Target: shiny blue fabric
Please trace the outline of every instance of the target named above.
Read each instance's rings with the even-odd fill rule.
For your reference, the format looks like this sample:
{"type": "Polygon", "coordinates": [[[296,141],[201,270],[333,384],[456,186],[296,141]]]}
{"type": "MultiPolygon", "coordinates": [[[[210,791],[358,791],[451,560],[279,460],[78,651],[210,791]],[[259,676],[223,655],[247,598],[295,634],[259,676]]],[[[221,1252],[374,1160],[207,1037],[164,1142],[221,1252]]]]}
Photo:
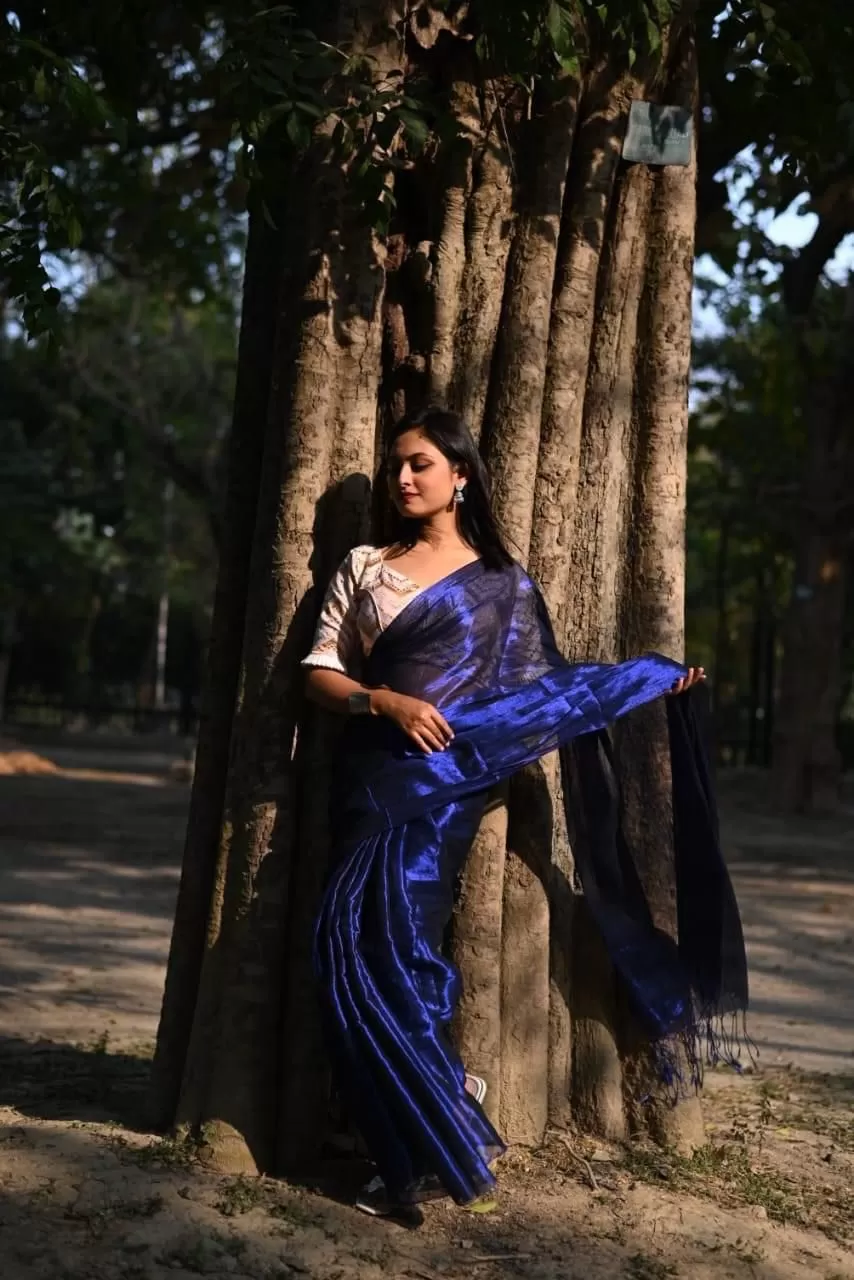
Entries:
{"type": "MultiPolygon", "coordinates": [[[[391,1193],[403,1201],[420,1198],[416,1183],[430,1174],[461,1204],[483,1194],[495,1181],[488,1165],[505,1146],[479,1106],[464,1089],[465,1070],[446,1034],[460,992],[458,972],[441,951],[457,880],[491,788],[526,764],[561,748],[569,795],[578,795],[585,833],[576,856],[584,890],[611,955],[652,1038],[666,1037],[693,1025],[696,984],[672,941],[654,929],[638,880],[631,876],[614,818],[604,731],[612,721],[668,692],[686,668],[655,653],[618,664],[567,663],[558,653],[545,607],[536,586],[520,566],[494,571],[476,561],[418,595],[380,636],[369,658],[364,682],[425,699],[439,707],[456,734],[448,749],[425,756],[390,720],[362,716],[349,723],[342,761],[341,807],[336,809],[333,868],[316,925],[315,957],[336,1081],[391,1193]],[[575,743],[582,748],[571,760],[566,753],[575,743]]],[[[719,1010],[720,982],[716,938],[695,941],[701,971],[705,963],[705,1011],[719,1010]]],[[[690,828],[702,789],[699,772],[684,765],[683,807],[690,828]]],[[[683,925],[692,929],[705,892],[702,877],[683,925]]],[[[722,866],[714,838],[703,855],[714,876],[722,866]]]]}

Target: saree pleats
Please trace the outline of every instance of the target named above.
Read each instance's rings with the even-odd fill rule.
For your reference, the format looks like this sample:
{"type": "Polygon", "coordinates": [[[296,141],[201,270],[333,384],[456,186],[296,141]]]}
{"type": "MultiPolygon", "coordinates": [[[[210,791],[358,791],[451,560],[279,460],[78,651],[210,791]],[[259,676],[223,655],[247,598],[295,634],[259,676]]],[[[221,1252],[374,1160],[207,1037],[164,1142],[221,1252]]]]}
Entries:
{"type": "Polygon", "coordinates": [[[404,826],[362,840],[347,852],[328,889],[318,925],[318,961],[325,978],[326,1006],[339,1085],[386,1182],[403,1198],[418,1180],[432,1173],[457,1200],[468,1201],[490,1185],[488,1162],[505,1148],[478,1105],[464,1089],[465,1071],[445,1032],[459,996],[459,974],[440,951],[443,931],[452,910],[455,867],[470,844],[482,810],[482,798],[476,797],[404,826]]]}

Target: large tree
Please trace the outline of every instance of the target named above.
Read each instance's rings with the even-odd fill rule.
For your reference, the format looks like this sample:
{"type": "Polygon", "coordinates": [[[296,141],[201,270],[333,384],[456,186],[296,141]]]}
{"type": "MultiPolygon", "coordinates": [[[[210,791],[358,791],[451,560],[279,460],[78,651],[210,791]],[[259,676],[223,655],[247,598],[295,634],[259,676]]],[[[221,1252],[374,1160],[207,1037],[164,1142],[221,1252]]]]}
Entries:
{"type": "MultiPolygon", "coordinates": [[[[204,1122],[211,1158],[227,1168],[276,1168],[306,1157],[322,1136],[327,1087],[309,964],[310,931],[327,858],[328,740],[334,728],[302,705],[298,659],[308,645],[320,590],[344,550],[370,533],[370,487],[382,423],[428,395],[458,407],[478,434],[494,477],[496,505],[509,536],[543,588],[561,644],[575,656],[613,659],[646,647],[681,653],[685,443],[696,166],[652,167],[620,161],[629,105],[638,98],[693,108],[697,102],[696,36],[688,19],[638,11],[641,27],[558,6],[546,7],[527,33],[528,67],[511,67],[513,38],[492,9],[485,29],[462,7],[333,5],[327,35],[370,56],[381,141],[389,157],[377,197],[395,205],[386,236],[378,236],[348,201],[349,159],[322,127],[313,143],[277,173],[260,147],[257,201],[251,216],[230,489],[211,655],[211,675],[155,1069],[155,1101],[160,1121],[204,1122]],[[436,130],[418,155],[396,148],[396,137],[419,132],[398,87],[402,79],[436,101],[436,130]],[[542,75],[540,60],[563,58],[556,74],[542,75]]],[[[468,1065],[488,1078],[492,1112],[511,1141],[534,1141],[569,1112],[611,1134],[625,1133],[646,1065],[594,936],[575,909],[570,846],[560,824],[556,777],[549,765],[520,777],[490,808],[468,863],[452,942],[467,991],[455,1030],[468,1065]]],[[[644,836],[659,921],[672,928],[668,873],[657,856],[667,839],[660,743],[632,743],[648,798],[644,836]]],[[[696,1106],[678,1113],[692,1138],[699,1135],[696,1106]]]]}
{"type": "MultiPolygon", "coordinates": [[[[644,648],[682,651],[684,494],[696,165],[655,167],[621,159],[629,109],[637,99],[695,110],[699,102],[698,35],[692,6],[535,5],[522,19],[516,6],[328,3],[322,36],[351,50],[335,111],[325,113],[306,147],[292,60],[264,57],[264,75],[288,79],[251,147],[253,183],[229,493],[210,659],[210,677],[153,1081],[154,1112],[159,1122],[205,1123],[208,1157],[225,1169],[283,1169],[315,1153],[326,1126],[328,1084],[310,971],[310,932],[328,857],[329,745],[336,728],[302,702],[299,668],[325,581],[346,548],[371,533],[371,485],[383,423],[429,395],[459,408],[478,435],[494,478],[497,510],[515,547],[543,588],[560,642],[573,657],[615,659],[644,648]],[[352,207],[354,185],[368,206],[368,220],[352,207]]],[[[534,1142],[568,1115],[613,1137],[647,1121],[656,1133],[690,1143],[702,1135],[697,1105],[639,1107],[649,1088],[649,1059],[577,896],[555,771],[548,760],[494,797],[467,864],[451,942],[466,988],[455,1031],[467,1064],[490,1082],[490,1111],[510,1141],[534,1142]]],[[[664,760],[660,735],[641,740],[630,730],[621,736],[626,811],[641,845],[658,924],[673,929],[664,760]]],[[[706,12],[701,36],[744,56],[738,76],[719,58],[723,80],[741,87],[755,72],[757,29],[773,63],[780,30],[737,4],[721,22],[706,12]]],[[[718,169],[742,146],[741,133],[715,161],[718,169]]],[[[381,532],[382,502],[372,512],[381,532]]]]}

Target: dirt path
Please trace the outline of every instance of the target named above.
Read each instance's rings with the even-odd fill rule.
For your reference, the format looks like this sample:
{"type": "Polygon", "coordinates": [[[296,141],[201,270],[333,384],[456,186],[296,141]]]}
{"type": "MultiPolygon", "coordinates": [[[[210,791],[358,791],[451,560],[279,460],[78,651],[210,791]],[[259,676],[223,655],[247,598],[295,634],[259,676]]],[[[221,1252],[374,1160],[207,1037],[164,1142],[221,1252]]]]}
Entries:
{"type": "Polygon", "coordinates": [[[831,821],[783,823],[766,815],[756,779],[740,779],[725,786],[725,837],[749,939],[753,1000],[752,1033],[761,1050],[758,1070],[739,1078],[713,1072],[707,1084],[708,1143],[690,1162],[640,1147],[627,1151],[555,1134],[540,1152],[515,1151],[503,1164],[496,1207],[486,1214],[433,1205],[417,1234],[364,1217],[314,1188],[218,1177],[203,1170],[181,1146],[137,1131],[133,1126],[155,1031],[179,864],[187,789],[166,781],[169,753],[116,751],[90,745],[48,753],[72,774],[0,778],[0,1274],[4,1280],[157,1280],[192,1275],[349,1280],[361,1277],[523,1277],[527,1280],[662,1280],[669,1276],[743,1280],[840,1280],[854,1277],[854,948],[854,861],[850,853],[854,809],[831,821]]]}

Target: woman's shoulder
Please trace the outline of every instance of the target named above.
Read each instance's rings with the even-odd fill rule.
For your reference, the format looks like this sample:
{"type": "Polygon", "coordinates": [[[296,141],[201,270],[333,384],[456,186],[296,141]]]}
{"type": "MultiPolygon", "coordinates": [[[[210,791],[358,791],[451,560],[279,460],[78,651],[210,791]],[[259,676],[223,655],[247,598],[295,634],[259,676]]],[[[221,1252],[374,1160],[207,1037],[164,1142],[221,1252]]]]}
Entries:
{"type": "Polygon", "coordinates": [[[371,544],[360,544],[349,551],[339,567],[338,575],[348,580],[354,587],[358,587],[362,582],[366,574],[373,568],[382,564],[384,549],[371,544]]]}

